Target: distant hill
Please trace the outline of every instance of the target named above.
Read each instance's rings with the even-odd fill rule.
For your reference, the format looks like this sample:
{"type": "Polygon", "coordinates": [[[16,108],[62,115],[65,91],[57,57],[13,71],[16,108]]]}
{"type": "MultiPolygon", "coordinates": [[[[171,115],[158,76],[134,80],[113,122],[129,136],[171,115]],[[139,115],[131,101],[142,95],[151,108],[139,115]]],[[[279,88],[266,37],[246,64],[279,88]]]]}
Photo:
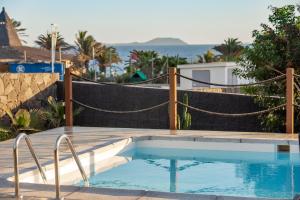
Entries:
{"type": "Polygon", "coordinates": [[[128,43],[118,44],[114,44],[112,45],[123,46],[128,46],[126,45],[133,46],[168,46],[183,45],[187,45],[189,44],[180,39],[176,38],[156,38],[146,42],[138,42],[128,43]]]}
{"type": "Polygon", "coordinates": [[[180,39],[174,38],[156,38],[154,39],[153,39],[149,41],[144,43],[144,45],[186,45],[188,44],[180,39]]]}

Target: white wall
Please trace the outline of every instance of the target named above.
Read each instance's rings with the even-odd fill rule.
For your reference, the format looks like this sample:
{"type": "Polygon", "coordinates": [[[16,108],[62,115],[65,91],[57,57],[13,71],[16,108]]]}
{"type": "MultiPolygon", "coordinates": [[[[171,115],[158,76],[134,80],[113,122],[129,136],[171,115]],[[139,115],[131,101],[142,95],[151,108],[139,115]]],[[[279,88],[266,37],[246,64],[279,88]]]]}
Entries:
{"type": "MultiPolygon", "coordinates": [[[[180,79],[180,86],[179,88],[184,90],[188,90],[192,88],[192,82],[188,80],[181,78],[180,79]]],[[[184,76],[191,77],[192,77],[192,70],[188,69],[180,69],[180,74],[184,76]]]]}
{"type": "MultiPolygon", "coordinates": [[[[185,76],[192,78],[192,74],[193,70],[209,70],[210,72],[210,82],[214,83],[225,84],[231,84],[231,82],[228,77],[229,76],[228,72],[229,70],[227,69],[233,69],[238,67],[236,63],[232,62],[220,62],[218,63],[207,63],[201,64],[183,65],[179,66],[180,70],[180,73],[185,76]]],[[[197,87],[193,87],[192,83],[193,82],[180,77],[180,89],[187,90],[194,89],[197,87]]],[[[246,80],[238,78],[237,83],[237,84],[250,82],[246,80]]],[[[221,87],[215,86],[208,86],[206,87],[213,88],[219,88],[221,87]]]]}

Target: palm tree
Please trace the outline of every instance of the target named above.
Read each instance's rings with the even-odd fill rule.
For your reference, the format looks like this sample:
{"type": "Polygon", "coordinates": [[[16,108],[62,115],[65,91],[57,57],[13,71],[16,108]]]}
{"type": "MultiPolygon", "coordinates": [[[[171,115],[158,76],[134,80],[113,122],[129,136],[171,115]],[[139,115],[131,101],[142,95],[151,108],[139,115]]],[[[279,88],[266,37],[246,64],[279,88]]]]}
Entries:
{"type": "Polygon", "coordinates": [[[105,71],[105,67],[107,67],[111,65],[113,63],[119,63],[121,60],[117,52],[116,48],[109,46],[102,45],[98,43],[95,48],[96,50],[96,58],[99,62],[100,63],[101,71],[105,71]]]}
{"type": "Polygon", "coordinates": [[[79,53],[78,54],[76,57],[75,61],[82,67],[82,66],[87,68],[88,66],[88,62],[92,57],[93,46],[94,46],[96,42],[94,38],[90,35],[87,35],[87,31],[78,31],[78,33],[76,35],[75,43],[79,53]]]}
{"type": "Polygon", "coordinates": [[[215,61],[215,56],[213,52],[209,50],[203,55],[203,56],[206,63],[210,63],[215,61]]]}
{"type": "Polygon", "coordinates": [[[78,49],[79,53],[90,57],[92,56],[92,49],[96,44],[96,40],[91,35],[87,35],[87,31],[79,31],[77,35],[76,33],[76,38],[75,43],[78,49]]]}
{"type": "MultiPolygon", "coordinates": [[[[26,28],[22,28],[22,24],[21,22],[14,19],[11,19],[12,25],[13,25],[15,29],[18,34],[18,35],[20,38],[27,37],[29,36],[25,33],[27,29],[26,28]]],[[[23,44],[24,43],[28,43],[26,41],[22,39],[23,44]]]]}
{"type": "Polygon", "coordinates": [[[197,55],[198,60],[196,61],[199,63],[205,63],[205,60],[203,56],[201,55],[197,55]]]}
{"type": "Polygon", "coordinates": [[[238,40],[238,38],[228,38],[228,39],[224,41],[224,43],[218,46],[216,46],[213,48],[221,53],[222,53],[222,58],[227,61],[232,61],[236,60],[236,59],[240,54],[244,48],[241,41],[238,40]]]}
{"type": "Polygon", "coordinates": [[[154,73],[157,77],[158,75],[168,73],[168,67],[178,67],[178,65],[188,64],[187,59],[188,58],[181,57],[178,55],[176,56],[162,56],[160,59],[160,65],[155,67],[154,72],[154,73]]]}
{"type": "Polygon", "coordinates": [[[156,68],[160,65],[160,61],[158,53],[154,51],[141,51],[133,50],[131,53],[131,55],[136,55],[137,58],[136,62],[132,64],[136,70],[137,69],[138,69],[145,73],[147,76],[148,77],[152,78],[155,74],[156,68]]]}
{"type": "Polygon", "coordinates": [[[82,66],[88,67],[87,66],[88,61],[92,59],[93,50],[94,48],[94,54],[95,58],[99,61],[101,69],[105,72],[105,67],[106,67],[113,63],[117,63],[121,61],[121,60],[115,48],[113,47],[108,47],[99,42],[96,41],[93,36],[89,35],[87,31],[79,31],[77,35],[76,33],[76,38],[75,43],[79,52],[77,56],[77,60],[80,64],[82,66]]]}
{"type": "MultiPolygon", "coordinates": [[[[36,44],[42,48],[44,48],[50,50],[51,50],[52,39],[52,35],[48,32],[45,34],[40,34],[42,35],[38,36],[38,40],[35,41],[36,44]]],[[[60,48],[65,49],[65,50],[70,48],[71,46],[66,42],[65,41],[63,37],[61,36],[59,32],[57,34],[56,50],[59,50],[60,48]]]]}

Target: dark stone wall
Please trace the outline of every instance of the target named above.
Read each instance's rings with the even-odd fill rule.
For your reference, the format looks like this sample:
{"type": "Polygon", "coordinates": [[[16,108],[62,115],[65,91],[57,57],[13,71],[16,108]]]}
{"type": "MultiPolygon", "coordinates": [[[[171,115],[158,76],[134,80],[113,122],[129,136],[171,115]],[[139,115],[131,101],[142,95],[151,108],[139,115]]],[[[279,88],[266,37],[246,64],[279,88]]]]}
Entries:
{"type": "MultiPolygon", "coordinates": [[[[125,110],[133,110],[150,107],[167,101],[169,96],[168,90],[147,88],[112,86],[105,86],[87,83],[73,82],[73,98],[88,105],[99,108],[110,110],[124,111],[125,110]]],[[[75,119],[74,124],[80,126],[107,127],[140,128],[168,129],[169,125],[168,112],[168,106],[145,112],[130,114],[113,114],[94,111],[86,108],[75,119]]],[[[189,103],[192,106],[216,112],[231,113],[240,113],[257,111],[259,108],[255,104],[252,97],[243,95],[213,93],[195,92],[188,91],[189,103]]],[[[261,131],[259,120],[255,117],[235,117],[237,118],[215,116],[193,111],[190,111],[192,118],[192,130],[213,130],[236,131],[261,131]]],[[[58,81],[58,98],[63,100],[63,83],[58,81]]],[[[182,101],[183,94],[187,91],[178,91],[178,98],[182,101]]],[[[180,113],[183,107],[178,106],[180,113]]]]}

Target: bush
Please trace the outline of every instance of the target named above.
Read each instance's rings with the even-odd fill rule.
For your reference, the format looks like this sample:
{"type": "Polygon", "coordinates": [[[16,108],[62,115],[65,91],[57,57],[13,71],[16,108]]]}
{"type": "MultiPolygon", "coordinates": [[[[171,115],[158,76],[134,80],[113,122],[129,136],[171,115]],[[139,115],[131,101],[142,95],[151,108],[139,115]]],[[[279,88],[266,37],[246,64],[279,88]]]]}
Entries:
{"type": "Polygon", "coordinates": [[[0,141],[4,141],[10,139],[14,137],[14,134],[11,133],[4,130],[1,130],[0,128],[0,141]]]}
{"type": "MultiPolygon", "coordinates": [[[[62,101],[58,101],[54,98],[51,96],[49,96],[47,102],[47,106],[45,110],[43,110],[43,116],[42,114],[43,119],[47,122],[47,127],[50,128],[56,128],[64,125],[65,123],[65,103],[62,101]]],[[[73,115],[74,116],[78,115],[78,114],[84,109],[80,107],[80,108],[74,110],[73,115]]]]}
{"type": "MultiPolygon", "coordinates": [[[[296,14],[297,12],[295,5],[289,5],[281,7],[270,7],[271,13],[269,17],[269,24],[261,24],[261,30],[257,30],[253,31],[254,42],[249,46],[247,46],[240,57],[239,64],[243,69],[236,70],[236,74],[243,78],[258,81],[269,79],[285,73],[286,72],[286,68],[291,67],[295,69],[295,73],[300,74],[300,36],[300,16],[296,14]]],[[[285,80],[279,80],[265,85],[246,88],[244,91],[249,94],[256,95],[256,102],[264,109],[274,107],[285,103],[285,80]],[[269,98],[275,96],[279,98],[269,98]]],[[[266,131],[283,132],[285,128],[285,112],[282,110],[271,112],[271,114],[259,116],[266,131]]],[[[300,117],[299,109],[295,107],[295,130],[300,131],[300,117]]],[[[299,93],[295,93],[296,98],[295,102],[299,104],[300,100],[299,93]]]]}

